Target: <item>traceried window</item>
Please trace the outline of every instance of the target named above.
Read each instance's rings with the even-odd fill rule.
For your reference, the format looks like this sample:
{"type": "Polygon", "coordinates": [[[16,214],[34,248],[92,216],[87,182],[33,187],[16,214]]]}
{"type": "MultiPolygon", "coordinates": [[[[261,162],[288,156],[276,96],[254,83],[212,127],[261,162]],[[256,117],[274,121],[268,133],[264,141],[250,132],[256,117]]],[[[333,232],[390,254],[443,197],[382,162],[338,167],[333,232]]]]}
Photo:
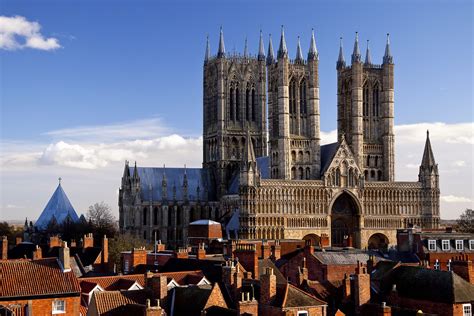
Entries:
{"type": "Polygon", "coordinates": [[[52,304],[52,314],[61,314],[66,313],[66,302],[63,300],[54,300],[52,304]]]}
{"type": "Polygon", "coordinates": [[[368,116],[369,114],[369,89],[367,84],[365,84],[363,88],[363,116],[368,116]]]}
{"type": "Polygon", "coordinates": [[[300,89],[299,93],[300,95],[300,113],[305,114],[307,113],[307,108],[306,89],[306,84],[305,80],[302,80],[300,84],[300,89]]]}
{"type": "Polygon", "coordinates": [[[379,116],[379,88],[378,84],[375,84],[373,88],[373,116],[379,116]]]}
{"type": "Polygon", "coordinates": [[[449,250],[450,248],[450,241],[448,240],[442,240],[442,250],[445,251],[449,250]]]}
{"type": "Polygon", "coordinates": [[[457,250],[463,250],[464,246],[463,243],[465,242],[462,240],[457,240],[455,241],[456,249],[457,250]]]}
{"type": "Polygon", "coordinates": [[[256,121],[256,114],[257,102],[255,88],[253,88],[251,94],[251,100],[252,105],[251,110],[251,117],[252,121],[256,121]]]}
{"type": "Polygon", "coordinates": [[[250,94],[250,89],[251,88],[247,87],[245,95],[246,113],[246,120],[249,121],[251,117],[250,109],[251,105],[250,94]]]}
{"type": "Polygon", "coordinates": [[[437,250],[436,249],[436,240],[428,240],[428,250],[433,251],[437,250]]]}

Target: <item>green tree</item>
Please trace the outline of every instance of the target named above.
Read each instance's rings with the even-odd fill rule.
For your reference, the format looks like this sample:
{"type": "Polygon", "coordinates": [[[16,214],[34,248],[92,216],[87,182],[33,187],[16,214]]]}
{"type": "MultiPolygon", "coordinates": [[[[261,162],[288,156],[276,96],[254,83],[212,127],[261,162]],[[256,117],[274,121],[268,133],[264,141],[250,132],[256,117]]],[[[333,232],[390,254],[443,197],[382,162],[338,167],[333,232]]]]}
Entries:
{"type": "Polygon", "coordinates": [[[468,233],[474,233],[474,210],[472,209],[466,209],[460,216],[457,222],[458,227],[458,231],[468,233]]]}
{"type": "Polygon", "coordinates": [[[145,240],[136,237],[129,234],[117,234],[115,238],[109,240],[109,262],[116,265],[117,272],[121,272],[121,252],[126,251],[130,251],[134,248],[144,247],[149,250],[152,250],[152,245],[147,245],[145,240]]]}

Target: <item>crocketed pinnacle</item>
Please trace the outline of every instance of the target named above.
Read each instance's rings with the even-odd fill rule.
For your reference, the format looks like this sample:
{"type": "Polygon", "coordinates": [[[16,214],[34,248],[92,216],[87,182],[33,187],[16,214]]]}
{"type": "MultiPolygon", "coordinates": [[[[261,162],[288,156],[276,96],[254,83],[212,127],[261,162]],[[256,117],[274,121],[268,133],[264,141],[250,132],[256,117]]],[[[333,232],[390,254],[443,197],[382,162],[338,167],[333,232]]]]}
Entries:
{"type": "Polygon", "coordinates": [[[297,44],[296,56],[295,60],[301,62],[303,61],[303,56],[301,48],[300,39],[299,35],[298,37],[297,44]]]}
{"type": "Polygon", "coordinates": [[[209,60],[211,57],[210,47],[209,36],[207,36],[206,43],[205,59],[204,60],[205,62],[209,61],[209,60]]]}
{"type": "Polygon", "coordinates": [[[279,47],[278,54],[278,59],[282,58],[286,58],[288,57],[288,53],[286,45],[285,35],[284,33],[284,29],[283,24],[281,30],[281,35],[279,47]]]}
{"type": "Polygon", "coordinates": [[[344,38],[340,37],[340,43],[339,54],[337,62],[337,69],[345,67],[345,61],[343,51],[343,39],[344,38]]]}
{"type": "Polygon", "coordinates": [[[393,64],[393,56],[391,55],[390,46],[390,42],[389,33],[387,33],[387,39],[386,44],[385,51],[383,59],[383,63],[386,64],[393,64]]]}
{"type": "Polygon", "coordinates": [[[245,38],[244,49],[244,57],[247,58],[248,58],[249,54],[248,56],[248,48],[247,37],[245,38]]]}
{"type": "Polygon", "coordinates": [[[316,47],[316,43],[314,33],[314,29],[312,29],[312,33],[311,38],[310,45],[308,53],[308,60],[317,60],[318,58],[318,52],[316,47]]]}
{"type": "Polygon", "coordinates": [[[422,164],[421,162],[422,167],[430,167],[435,165],[436,164],[430,141],[429,135],[429,131],[427,131],[427,135],[425,145],[422,161],[422,164]]]}
{"type": "Polygon", "coordinates": [[[355,39],[353,52],[352,57],[351,63],[361,62],[361,56],[359,46],[358,36],[358,32],[356,32],[356,36],[355,39]]]}
{"type": "Polygon", "coordinates": [[[269,42],[267,58],[267,65],[271,65],[274,61],[274,52],[273,47],[271,34],[269,34],[269,42]]]}
{"type": "Polygon", "coordinates": [[[263,34],[261,30],[260,31],[259,47],[258,56],[258,60],[265,60],[264,44],[263,39],[263,34]]]}
{"type": "Polygon", "coordinates": [[[224,36],[222,26],[220,29],[220,35],[218,51],[217,57],[224,57],[225,55],[225,51],[224,36]]]}
{"type": "Polygon", "coordinates": [[[372,64],[371,60],[370,51],[369,44],[369,40],[367,40],[367,47],[366,52],[365,63],[366,65],[370,65],[372,64]]]}

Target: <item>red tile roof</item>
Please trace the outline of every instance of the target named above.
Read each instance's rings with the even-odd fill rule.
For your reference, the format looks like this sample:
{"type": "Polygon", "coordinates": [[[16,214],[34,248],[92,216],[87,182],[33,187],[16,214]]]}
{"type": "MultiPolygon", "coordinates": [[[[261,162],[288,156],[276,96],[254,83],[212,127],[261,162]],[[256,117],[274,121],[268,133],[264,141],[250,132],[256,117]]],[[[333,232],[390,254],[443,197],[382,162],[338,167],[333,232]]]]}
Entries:
{"type": "Polygon", "coordinates": [[[0,297],[19,297],[43,295],[70,294],[79,294],[81,290],[77,279],[72,271],[67,272],[63,272],[57,258],[45,258],[47,259],[29,260],[10,260],[0,261],[0,297]]]}
{"type": "Polygon", "coordinates": [[[144,305],[146,303],[146,299],[148,298],[146,290],[136,290],[132,291],[116,291],[94,292],[90,307],[89,308],[95,307],[99,316],[109,312],[113,312],[119,308],[129,304],[140,304],[144,305]]]}

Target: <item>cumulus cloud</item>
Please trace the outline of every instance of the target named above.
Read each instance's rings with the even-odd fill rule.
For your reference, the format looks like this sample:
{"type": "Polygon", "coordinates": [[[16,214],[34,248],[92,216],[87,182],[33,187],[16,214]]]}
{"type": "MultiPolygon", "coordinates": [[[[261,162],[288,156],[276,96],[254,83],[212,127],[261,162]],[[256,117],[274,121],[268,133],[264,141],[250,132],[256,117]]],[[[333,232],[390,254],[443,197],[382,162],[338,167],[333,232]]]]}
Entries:
{"type": "Polygon", "coordinates": [[[9,50],[14,50],[26,48],[29,48],[48,51],[57,49],[62,47],[61,46],[58,39],[53,37],[46,38],[41,33],[41,25],[37,22],[28,21],[25,17],[19,16],[10,17],[4,16],[0,16],[0,49],[9,50]]]}
{"type": "Polygon", "coordinates": [[[448,203],[468,203],[472,202],[472,199],[470,198],[460,196],[450,195],[445,195],[447,196],[442,196],[440,197],[441,201],[448,203]]]}

